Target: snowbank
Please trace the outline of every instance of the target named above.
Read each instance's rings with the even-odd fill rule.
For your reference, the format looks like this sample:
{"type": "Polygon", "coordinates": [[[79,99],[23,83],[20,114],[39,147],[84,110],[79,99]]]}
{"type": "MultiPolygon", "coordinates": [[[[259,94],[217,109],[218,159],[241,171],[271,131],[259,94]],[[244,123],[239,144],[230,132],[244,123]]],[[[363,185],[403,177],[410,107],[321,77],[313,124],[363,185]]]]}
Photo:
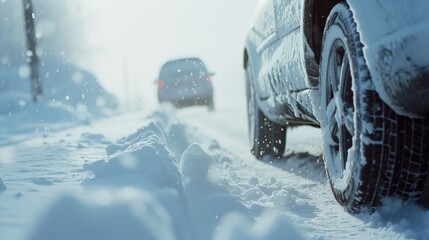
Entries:
{"type": "Polygon", "coordinates": [[[36,128],[42,128],[40,129],[50,128],[54,126],[73,126],[79,123],[87,123],[90,118],[87,113],[78,111],[69,105],[64,104],[60,102],[45,102],[39,103],[27,102],[24,106],[13,110],[9,107],[10,112],[6,115],[0,115],[0,123],[2,124],[2,128],[0,128],[4,132],[11,132],[11,130],[22,130],[36,128]]]}
{"type": "Polygon", "coordinates": [[[256,216],[244,205],[241,198],[232,194],[228,186],[224,184],[218,171],[218,162],[198,144],[189,144],[186,135],[186,127],[174,121],[174,118],[158,112],[153,115],[151,123],[125,138],[119,140],[106,148],[107,156],[103,159],[84,165],[85,170],[90,171],[90,176],[82,184],[85,193],[64,196],[58,199],[48,212],[33,234],[31,240],[78,239],[84,240],[101,239],[212,239],[222,240],[233,239],[285,239],[300,239],[299,235],[286,217],[278,215],[256,216]],[[236,219],[246,219],[242,222],[236,219]]]}
{"type": "Polygon", "coordinates": [[[42,101],[36,104],[32,100],[31,95],[29,74],[30,70],[26,64],[16,67],[0,67],[0,122],[2,126],[17,128],[26,125],[46,125],[48,123],[66,123],[69,125],[88,121],[89,117],[99,117],[111,113],[117,106],[117,99],[108,93],[106,93],[95,77],[89,72],[58,60],[47,58],[41,60],[41,74],[43,90],[43,97],[42,101]]]}

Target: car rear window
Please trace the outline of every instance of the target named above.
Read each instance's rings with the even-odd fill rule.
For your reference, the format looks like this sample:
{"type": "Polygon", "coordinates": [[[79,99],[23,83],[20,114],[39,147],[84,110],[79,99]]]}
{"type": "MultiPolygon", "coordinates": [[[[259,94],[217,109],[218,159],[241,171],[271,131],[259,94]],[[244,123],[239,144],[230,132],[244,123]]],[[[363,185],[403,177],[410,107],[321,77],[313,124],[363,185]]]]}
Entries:
{"type": "Polygon", "coordinates": [[[160,79],[164,79],[168,78],[172,76],[178,76],[192,73],[197,75],[200,74],[206,74],[207,72],[206,68],[204,64],[201,60],[197,59],[182,59],[184,60],[180,60],[168,62],[163,65],[160,72],[160,79]]]}

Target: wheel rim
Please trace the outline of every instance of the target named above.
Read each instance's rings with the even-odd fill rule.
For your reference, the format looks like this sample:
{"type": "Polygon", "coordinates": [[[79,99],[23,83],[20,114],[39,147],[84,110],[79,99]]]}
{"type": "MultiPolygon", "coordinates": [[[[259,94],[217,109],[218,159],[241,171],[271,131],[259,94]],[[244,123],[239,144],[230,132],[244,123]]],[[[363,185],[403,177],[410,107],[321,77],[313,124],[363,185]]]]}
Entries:
{"type": "Polygon", "coordinates": [[[255,115],[255,95],[253,85],[251,79],[251,74],[248,68],[247,73],[248,82],[247,80],[248,87],[248,95],[247,100],[248,100],[247,104],[248,104],[248,119],[249,145],[252,149],[253,148],[255,139],[255,126],[256,122],[255,115]]]}
{"type": "Polygon", "coordinates": [[[328,152],[331,163],[332,170],[330,174],[333,179],[340,179],[345,178],[347,174],[348,164],[350,160],[349,153],[353,146],[353,138],[355,134],[354,123],[355,110],[353,101],[352,78],[350,68],[349,54],[342,40],[338,39],[333,42],[329,56],[326,73],[328,82],[326,89],[326,109],[327,123],[326,127],[329,134],[326,135],[329,147],[328,152]]]}

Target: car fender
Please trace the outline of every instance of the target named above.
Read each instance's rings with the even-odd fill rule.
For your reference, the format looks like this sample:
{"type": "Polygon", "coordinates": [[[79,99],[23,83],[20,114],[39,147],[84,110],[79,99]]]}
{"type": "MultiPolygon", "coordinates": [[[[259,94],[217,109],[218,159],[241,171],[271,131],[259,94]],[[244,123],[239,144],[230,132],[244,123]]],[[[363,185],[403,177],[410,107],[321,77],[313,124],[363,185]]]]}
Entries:
{"type": "Polygon", "coordinates": [[[267,93],[266,86],[259,81],[256,81],[261,66],[261,62],[258,57],[257,48],[256,43],[259,41],[253,38],[259,38],[254,32],[252,28],[249,34],[247,40],[246,38],[245,46],[245,50],[243,62],[245,69],[247,66],[247,64],[250,64],[254,82],[253,83],[257,92],[258,99],[263,98],[263,99],[268,97],[267,93]]]}
{"type": "Polygon", "coordinates": [[[399,114],[415,117],[423,117],[429,113],[429,98],[427,93],[429,89],[428,79],[429,73],[429,25],[429,1],[385,0],[364,1],[359,0],[347,0],[355,19],[363,47],[363,52],[376,90],[382,99],[386,103],[399,114]]]}

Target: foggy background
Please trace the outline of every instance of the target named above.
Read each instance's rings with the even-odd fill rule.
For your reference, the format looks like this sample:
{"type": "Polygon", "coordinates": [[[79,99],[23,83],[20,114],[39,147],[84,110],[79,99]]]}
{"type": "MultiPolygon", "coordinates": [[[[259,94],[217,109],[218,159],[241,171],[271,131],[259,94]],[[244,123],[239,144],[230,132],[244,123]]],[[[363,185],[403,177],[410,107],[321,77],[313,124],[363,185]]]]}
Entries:
{"type": "Polygon", "coordinates": [[[250,27],[257,0],[125,0],[121,1],[111,0],[95,0],[81,3],[84,9],[83,14],[89,17],[89,23],[86,27],[89,31],[89,40],[93,54],[91,61],[87,63],[98,77],[107,90],[112,92],[124,102],[132,103],[132,106],[139,106],[148,107],[157,106],[155,81],[161,64],[171,58],[192,56],[201,57],[209,69],[217,74],[213,77],[215,103],[220,105],[237,103],[245,98],[237,98],[237,92],[244,97],[244,73],[242,69],[242,59],[245,37],[250,27]]]}
{"type": "MultiPolygon", "coordinates": [[[[251,26],[257,0],[93,0],[33,0],[38,42],[38,55],[53,62],[64,62],[92,72],[107,91],[114,94],[120,101],[130,108],[152,108],[157,106],[156,87],[153,83],[157,78],[160,66],[167,60],[182,57],[200,57],[206,64],[209,70],[217,74],[213,77],[215,105],[220,106],[235,104],[244,105],[244,72],[242,68],[242,59],[245,37],[251,26]]],[[[25,66],[25,37],[22,7],[22,1],[14,0],[0,0],[0,30],[2,34],[0,46],[0,68],[18,69],[25,66]]]]}

